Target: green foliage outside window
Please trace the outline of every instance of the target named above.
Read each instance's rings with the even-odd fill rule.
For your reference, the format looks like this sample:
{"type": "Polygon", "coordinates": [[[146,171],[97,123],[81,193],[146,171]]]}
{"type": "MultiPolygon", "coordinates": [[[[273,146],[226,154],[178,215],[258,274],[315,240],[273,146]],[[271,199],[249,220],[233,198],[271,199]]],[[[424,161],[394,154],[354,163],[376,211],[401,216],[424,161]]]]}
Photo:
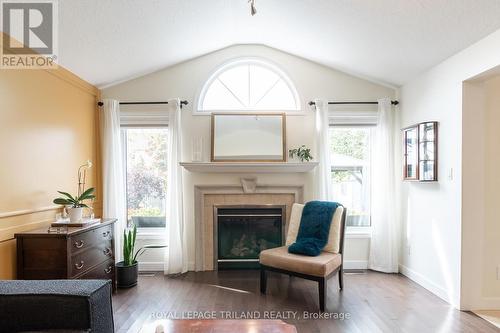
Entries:
{"type": "Polygon", "coordinates": [[[333,153],[352,157],[354,158],[363,160],[365,158],[366,150],[366,132],[358,130],[351,128],[337,128],[330,132],[330,148],[333,153]]]}
{"type": "Polygon", "coordinates": [[[127,198],[128,216],[147,216],[152,217],[165,215],[158,206],[158,202],[166,198],[167,178],[167,148],[166,131],[163,129],[129,129],[127,132],[127,198]]]}
{"type": "Polygon", "coordinates": [[[153,217],[159,217],[164,215],[159,208],[155,207],[142,207],[144,208],[128,209],[128,216],[134,216],[153,217]]]}
{"type": "MultiPolygon", "coordinates": [[[[365,160],[367,145],[367,136],[366,131],[353,128],[342,128],[338,127],[330,131],[330,151],[335,154],[342,155],[361,160],[365,160]]],[[[332,172],[332,179],[338,183],[350,181],[354,181],[362,175],[355,175],[358,177],[355,177],[354,173],[359,171],[350,171],[336,170],[332,172]]]]}

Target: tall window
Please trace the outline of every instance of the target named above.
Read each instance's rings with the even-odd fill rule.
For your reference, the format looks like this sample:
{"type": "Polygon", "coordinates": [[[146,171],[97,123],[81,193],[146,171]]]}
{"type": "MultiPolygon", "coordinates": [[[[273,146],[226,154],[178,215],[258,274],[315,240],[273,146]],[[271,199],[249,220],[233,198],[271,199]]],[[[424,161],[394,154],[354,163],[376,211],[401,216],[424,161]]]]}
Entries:
{"type": "Polygon", "coordinates": [[[275,111],[300,110],[300,105],[299,98],[294,86],[286,75],[277,67],[267,62],[256,59],[240,59],[225,65],[218,69],[208,80],[202,90],[198,104],[198,111],[275,111]]]}
{"type": "Polygon", "coordinates": [[[166,210],[167,166],[167,150],[168,130],[166,127],[158,128],[151,128],[122,128],[123,140],[125,149],[124,156],[126,168],[126,191],[127,213],[129,222],[133,222],[138,228],[149,228],[146,230],[155,230],[152,228],[165,228],[166,224],[166,210]]]}
{"type": "Polygon", "coordinates": [[[346,226],[357,227],[370,227],[370,177],[371,155],[372,127],[358,126],[347,127],[343,126],[331,126],[329,134],[330,138],[331,168],[333,194],[337,201],[348,207],[346,221],[346,226]]]}

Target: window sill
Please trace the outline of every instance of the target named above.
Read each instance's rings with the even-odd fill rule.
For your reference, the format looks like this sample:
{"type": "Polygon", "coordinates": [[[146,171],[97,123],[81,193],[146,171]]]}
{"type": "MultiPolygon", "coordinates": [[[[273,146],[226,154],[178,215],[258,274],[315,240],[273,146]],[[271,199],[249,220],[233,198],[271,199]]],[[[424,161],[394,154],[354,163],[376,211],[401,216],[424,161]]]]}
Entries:
{"type": "Polygon", "coordinates": [[[352,239],[369,239],[371,238],[372,232],[371,227],[347,227],[346,229],[345,238],[352,239]]]}

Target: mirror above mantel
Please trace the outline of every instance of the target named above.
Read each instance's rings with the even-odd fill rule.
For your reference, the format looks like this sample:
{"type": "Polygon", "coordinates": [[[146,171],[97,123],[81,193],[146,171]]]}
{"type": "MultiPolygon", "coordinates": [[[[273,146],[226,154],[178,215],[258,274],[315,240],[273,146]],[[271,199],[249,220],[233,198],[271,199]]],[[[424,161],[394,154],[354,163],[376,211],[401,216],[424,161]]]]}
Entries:
{"type": "Polygon", "coordinates": [[[211,162],[286,162],[286,117],[284,113],[244,113],[240,114],[214,113],[211,117],[211,162]]]}

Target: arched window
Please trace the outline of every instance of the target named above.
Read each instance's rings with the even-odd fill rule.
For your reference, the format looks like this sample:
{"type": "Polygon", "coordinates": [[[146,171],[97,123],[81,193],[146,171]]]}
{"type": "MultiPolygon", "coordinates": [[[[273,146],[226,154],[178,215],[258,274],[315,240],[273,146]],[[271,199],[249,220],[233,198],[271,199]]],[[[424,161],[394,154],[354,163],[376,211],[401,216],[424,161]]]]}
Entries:
{"type": "Polygon", "coordinates": [[[300,102],[295,87],[287,76],[276,66],[260,59],[239,59],[224,65],[213,74],[205,84],[201,92],[198,104],[198,111],[291,111],[295,111],[300,110],[300,102]]]}

